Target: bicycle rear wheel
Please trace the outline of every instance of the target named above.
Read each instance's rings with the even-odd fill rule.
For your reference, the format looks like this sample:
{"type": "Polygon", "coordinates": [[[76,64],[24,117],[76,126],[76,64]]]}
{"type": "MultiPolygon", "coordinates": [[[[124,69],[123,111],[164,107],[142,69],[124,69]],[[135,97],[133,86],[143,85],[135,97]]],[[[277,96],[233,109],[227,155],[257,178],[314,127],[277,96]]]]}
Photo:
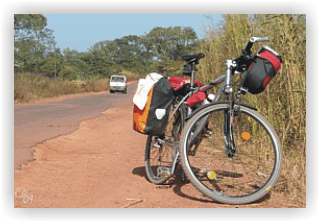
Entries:
{"type": "MultiPolygon", "coordinates": [[[[169,180],[172,174],[172,170],[175,165],[175,161],[177,158],[178,148],[178,144],[180,137],[181,131],[183,127],[184,119],[184,111],[182,106],[175,114],[172,119],[168,123],[164,134],[157,136],[148,136],[146,144],[145,153],[145,162],[146,176],[149,181],[155,184],[162,184],[169,180]]],[[[175,107],[171,106],[169,116],[170,117],[175,107]]],[[[173,103],[177,105],[177,102],[173,103]]]]}
{"type": "Polygon", "coordinates": [[[198,190],[210,198],[221,203],[236,204],[243,204],[253,202],[263,197],[275,184],[280,174],[282,155],[279,139],[273,128],[270,125],[260,114],[253,110],[240,105],[236,111],[236,115],[232,117],[232,135],[233,141],[229,141],[231,137],[226,135],[225,130],[225,120],[229,105],[227,104],[215,104],[201,110],[192,117],[186,124],[185,128],[183,129],[179,146],[181,164],[188,178],[198,190]],[[208,118],[208,127],[212,132],[210,137],[203,136],[197,141],[201,141],[192,156],[188,151],[192,149],[193,144],[189,145],[192,137],[192,133],[197,126],[197,122],[207,116],[208,118]],[[230,156],[230,149],[232,142],[235,146],[235,151],[230,156]]]}

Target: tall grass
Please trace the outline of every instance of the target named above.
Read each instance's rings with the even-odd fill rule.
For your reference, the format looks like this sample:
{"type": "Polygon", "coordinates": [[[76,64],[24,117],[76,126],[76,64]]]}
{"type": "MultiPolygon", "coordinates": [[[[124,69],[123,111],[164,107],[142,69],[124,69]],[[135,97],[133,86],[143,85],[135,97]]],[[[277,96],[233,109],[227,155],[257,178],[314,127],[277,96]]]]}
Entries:
{"type": "Polygon", "coordinates": [[[75,80],[71,81],[65,80],[53,79],[40,75],[35,75],[31,73],[19,73],[14,75],[14,101],[18,103],[22,103],[35,101],[43,98],[52,97],[77,93],[92,92],[104,91],[109,89],[109,79],[94,78],[83,81],[77,81],[75,80]]]}
{"type": "MultiPolygon", "coordinates": [[[[16,73],[14,76],[14,99],[15,103],[24,103],[31,102],[45,98],[50,97],[56,97],[64,95],[79,93],[104,91],[109,89],[109,78],[93,77],[89,78],[85,80],[71,80],[54,79],[47,77],[43,75],[30,73],[16,73]]],[[[143,77],[143,75],[133,73],[129,71],[123,70],[117,70],[116,74],[123,75],[127,76],[127,81],[133,81],[143,77]]]]}
{"type": "MultiPolygon", "coordinates": [[[[267,44],[282,55],[283,61],[282,68],[273,80],[269,84],[264,92],[258,95],[246,95],[243,100],[252,106],[257,107],[259,112],[266,117],[274,127],[280,137],[281,143],[284,153],[284,162],[280,179],[278,184],[274,190],[285,197],[288,202],[294,203],[305,207],[306,201],[306,30],[305,19],[303,15],[277,15],[255,15],[250,18],[246,15],[225,15],[222,28],[211,27],[208,31],[206,40],[201,42],[197,51],[205,52],[206,56],[199,64],[197,78],[205,82],[213,79],[224,73],[226,59],[239,56],[241,50],[247,43],[250,37],[255,36],[268,36],[271,41],[267,44]]],[[[253,47],[252,52],[256,52],[263,44],[257,44],[253,47]]]]}

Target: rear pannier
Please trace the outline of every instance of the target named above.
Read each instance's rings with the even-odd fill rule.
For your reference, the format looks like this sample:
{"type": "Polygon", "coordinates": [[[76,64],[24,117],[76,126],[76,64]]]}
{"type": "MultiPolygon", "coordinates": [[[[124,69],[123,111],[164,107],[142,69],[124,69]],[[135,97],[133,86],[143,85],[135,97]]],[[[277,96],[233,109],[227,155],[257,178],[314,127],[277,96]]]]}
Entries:
{"type": "Polygon", "coordinates": [[[151,73],[144,79],[140,79],[139,82],[138,87],[133,99],[134,106],[133,121],[133,129],[138,132],[149,135],[160,135],[164,133],[167,124],[169,113],[170,106],[174,100],[174,96],[173,91],[167,78],[160,75],[156,73],[151,73]]]}
{"type": "Polygon", "coordinates": [[[268,84],[274,77],[280,68],[282,62],[281,58],[278,54],[268,47],[266,47],[259,51],[259,52],[246,73],[242,83],[242,86],[247,88],[250,93],[254,94],[258,94],[264,91],[265,88],[268,84]]]}

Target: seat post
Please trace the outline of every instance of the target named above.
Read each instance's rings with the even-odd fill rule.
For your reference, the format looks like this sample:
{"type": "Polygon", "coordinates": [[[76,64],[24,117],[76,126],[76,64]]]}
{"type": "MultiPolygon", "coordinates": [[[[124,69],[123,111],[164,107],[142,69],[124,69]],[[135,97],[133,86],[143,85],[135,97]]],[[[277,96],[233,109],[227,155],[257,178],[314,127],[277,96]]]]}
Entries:
{"type": "Polygon", "coordinates": [[[192,69],[190,83],[190,85],[193,89],[194,84],[195,72],[195,64],[193,61],[192,65],[192,69]]]}

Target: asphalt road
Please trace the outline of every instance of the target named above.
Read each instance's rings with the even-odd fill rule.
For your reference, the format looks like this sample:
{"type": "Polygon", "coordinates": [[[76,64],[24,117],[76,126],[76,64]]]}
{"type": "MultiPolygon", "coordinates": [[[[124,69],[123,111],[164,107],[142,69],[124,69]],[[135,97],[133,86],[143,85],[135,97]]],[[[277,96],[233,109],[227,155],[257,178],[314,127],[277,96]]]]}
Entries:
{"type": "Polygon", "coordinates": [[[132,84],[128,86],[128,94],[119,93],[111,94],[107,92],[71,96],[59,101],[43,102],[35,104],[23,105],[14,105],[14,169],[18,169],[20,165],[32,160],[32,147],[39,143],[52,138],[69,133],[77,129],[81,121],[87,119],[97,117],[104,111],[108,109],[128,106],[132,103],[132,99],[136,88],[136,84],[132,84]]]}

